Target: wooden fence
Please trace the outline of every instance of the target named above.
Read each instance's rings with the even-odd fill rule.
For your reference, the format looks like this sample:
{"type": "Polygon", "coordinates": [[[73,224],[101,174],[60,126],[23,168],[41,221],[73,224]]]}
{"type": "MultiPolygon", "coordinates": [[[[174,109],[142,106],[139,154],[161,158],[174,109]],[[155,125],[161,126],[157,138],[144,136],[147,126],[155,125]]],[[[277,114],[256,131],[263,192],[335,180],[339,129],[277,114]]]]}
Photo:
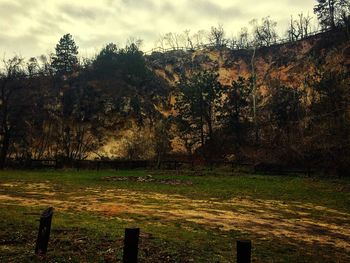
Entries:
{"type": "Polygon", "coordinates": [[[212,171],[218,169],[224,169],[233,173],[238,170],[251,173],[266,174],[274,174],[278,175],[289,174],[302,174],[309,175],[315,172],[310,167],[298,166],[292,166],[284,164],[262,162],[256,163],[219,160],[164,160],[160,162],[157,162],[153,160],[71,160],[67,161],[52,159],[17,161],[11,160],[6,163],[6,168],[19,169],[64,169],[89,170],[96,170],[96,171],[109,169],[118,170],[147,169],[145,170],[172,170],[177,171],[186,170],[190,170],[194,171],[203,169],[212,171]]]}

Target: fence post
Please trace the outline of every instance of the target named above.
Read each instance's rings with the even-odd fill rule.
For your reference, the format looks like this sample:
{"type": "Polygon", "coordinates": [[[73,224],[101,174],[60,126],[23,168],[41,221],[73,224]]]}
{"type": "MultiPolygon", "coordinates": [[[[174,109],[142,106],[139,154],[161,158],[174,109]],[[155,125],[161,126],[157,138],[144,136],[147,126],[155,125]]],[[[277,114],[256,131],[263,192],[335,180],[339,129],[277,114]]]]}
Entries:
{"type": "Polygon", "coordinates": [[[38,255],[45,255],[47,251],[48,243],[50,235],[51,225],[54,208],[50,207],[46,209],[45,209],[42,214],[40,218],[40,222],[37,240],[35,250],[35,254],[38,255]]]}
{"type": "Polygon", "coordinates": [[[76,160],[76,167],[77,171],[80,171],[80,160],[76,160]]]}
{"type": "Polygon", "coordinates": [[[123,263],[137,263],[138,261],[138,246],[140,230],[139,228],[126,228],[125,231],[124,243],[123,256],[123,263]]]}
{"type": "Polygon", "coordinates": [[[251,246],[252,248],[251,241],[249,240],[238,240],[237,243],[237,263],[251,263],[251,246]]]}

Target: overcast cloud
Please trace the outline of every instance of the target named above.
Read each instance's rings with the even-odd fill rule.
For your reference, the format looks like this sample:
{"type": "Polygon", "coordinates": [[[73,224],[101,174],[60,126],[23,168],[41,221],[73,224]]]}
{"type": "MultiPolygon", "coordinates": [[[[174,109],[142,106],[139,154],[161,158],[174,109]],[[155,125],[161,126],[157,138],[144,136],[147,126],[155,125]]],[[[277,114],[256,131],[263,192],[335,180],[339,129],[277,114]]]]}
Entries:
{"type": "Polygon", "coordinates": [[[316,1],[312,0],[267,0],[263,1],[249,0],[242,1],[234,0],[117,0],[44,0],[0,0],[0,51],[1,55],[11,56],[15,54],[19,54],[25,57],[35,56],[52,52],[60,37],[66,33],[71,33],[79,46],[81,55],[90,56],[95,53],[106,43],[113,42],[120,46],[124,45],[129,37],[139,38],[145,40],[142,49],[146,51],[154,47],[157,39],[160,35],[169,32],[181,32],[189,28],[193,32],[203,29],[208,29],[212,26],[223,24],[228,36],[234,35],[253,18],[260,18],[269,15],[278,22],[279,32],[285,31],[291,14],[296,15],[301,12],[312,14],[313,7],[316,1]]]}

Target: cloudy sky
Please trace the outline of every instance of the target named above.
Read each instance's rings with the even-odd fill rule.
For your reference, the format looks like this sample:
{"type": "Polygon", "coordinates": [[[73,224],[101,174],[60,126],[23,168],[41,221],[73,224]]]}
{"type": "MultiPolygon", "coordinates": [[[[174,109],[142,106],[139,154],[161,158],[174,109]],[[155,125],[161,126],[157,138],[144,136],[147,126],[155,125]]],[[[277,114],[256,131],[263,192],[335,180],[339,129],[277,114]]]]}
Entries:
{"type": "Polygon", "coordinates": [[[236,0],[74,0],[0,0],[0,55],[11,56],[17,54],[25,57],[36,56],[52,52],[60,37],[67,32],[72,34],[80,49],[80,54],[84,56],[90,56],[98,51],[104,44],[113,42],[121,46],[125,44],[127,39],[131,37],[143,39],[144,43],[142,49],[146,51],[152,48],[160,35],[169,32],[181,32],[189,28],[193,32],[220,24],[224,26],[228,36],[234,35],[253,18],[259,18],[269,15],[278,22],[280,33],[286,29],[291,14],[296,15],[301,12],[312,14],[315,0],[267,0],[263,1],[251,0],[240,1],[236,0]]]}

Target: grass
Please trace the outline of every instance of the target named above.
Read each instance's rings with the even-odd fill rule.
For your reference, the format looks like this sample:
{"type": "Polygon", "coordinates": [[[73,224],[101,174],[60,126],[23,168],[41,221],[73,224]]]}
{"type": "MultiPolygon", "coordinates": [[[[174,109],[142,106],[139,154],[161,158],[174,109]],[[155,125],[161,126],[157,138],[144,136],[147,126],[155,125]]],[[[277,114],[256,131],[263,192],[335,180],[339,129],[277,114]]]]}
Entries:
{"type": "Polygon", "coordinates": [[[237,239],[251,239],[253,243],[253,262],[350,262],[350,179],[312,178],[297,176],[271,176],[240,174],[231,174],[224,171],[184,172],[178,173],[169,171],[165,172],[135,170],[128,171],[0,171],[0,262],[37,262],[38,260],[33,254],[40,212],[49,205],[55,206],[55,210],[48,254],[44,261],[49,262],[120,262],[121,258],[124,227],[141,227],[140,262],[235,262],[235,243],[237,239]],[[109,181],[105,177],[125,177],[131,180],[109,181]],[[157,179],[150,181],[136,181],[134,177],[157,179]],[[176,179],[177,185],[170,184],[176,179]]]}

